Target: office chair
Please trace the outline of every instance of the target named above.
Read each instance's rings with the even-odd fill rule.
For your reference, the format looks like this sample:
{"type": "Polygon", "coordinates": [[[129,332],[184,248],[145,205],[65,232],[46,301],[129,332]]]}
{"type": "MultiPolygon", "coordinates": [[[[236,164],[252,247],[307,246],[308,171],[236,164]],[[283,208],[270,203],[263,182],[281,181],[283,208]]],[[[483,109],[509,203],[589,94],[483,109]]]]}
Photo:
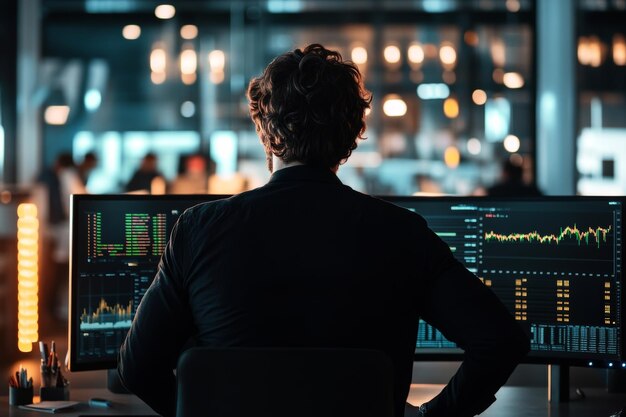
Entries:
{"type": "Polygon", "coordinates": [[[184,353],[179,360],[177,369],[178,391],[176,417],[393,417],[393,387],[392,364],[388,357],[381,351],[353,349],[298,349],[268,348],[253,349],[243,348],[220,349],[210,348],[192,348],[184,353]]]}

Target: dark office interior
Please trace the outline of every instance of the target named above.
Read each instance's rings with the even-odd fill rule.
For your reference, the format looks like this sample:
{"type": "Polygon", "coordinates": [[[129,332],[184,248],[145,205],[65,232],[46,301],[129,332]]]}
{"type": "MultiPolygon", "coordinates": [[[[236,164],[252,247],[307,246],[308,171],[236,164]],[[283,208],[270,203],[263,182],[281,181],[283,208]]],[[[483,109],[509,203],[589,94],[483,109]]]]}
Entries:
{"type": "MultiPolygon", "coordinates": [[[[69,415],[154,415],[154,411],[116,383],[117,353],[143,295],[150,284],[177,217],[189,207],[262,187],[270,178],[266,156],[250,116],[246,93],[249,83],[279,54],[317,42],[355,64],[373,98],[365,117],[367,128],[357,147],[336,173],[341,182],[359,192],[377,197],[422,215],[459,261],[497,295],[531,337],[531,351],[501,389],[485,416],[609,416],[626,407],[626,313],[623,302],[626,184],[626,0],[180,0],[167,3],[154,0],[4,0],[0,13],[0,368],[8,378],[25,367],[35,393],[25,404],[43,401],[40,341],[55,347],[64,393],[52,400],[77,400],[69,415]],[[107,400],[113,407],[88,402],[93,396],[107,400]]],[[[408,402],[417,406],[435,396],[456,372],[464,358],[462,350],[430,324],[420,322],[408,402]]],[[[18,408],[6,388],[0,392],[0,414],[17,417],[40,414],[18,408]]]]}

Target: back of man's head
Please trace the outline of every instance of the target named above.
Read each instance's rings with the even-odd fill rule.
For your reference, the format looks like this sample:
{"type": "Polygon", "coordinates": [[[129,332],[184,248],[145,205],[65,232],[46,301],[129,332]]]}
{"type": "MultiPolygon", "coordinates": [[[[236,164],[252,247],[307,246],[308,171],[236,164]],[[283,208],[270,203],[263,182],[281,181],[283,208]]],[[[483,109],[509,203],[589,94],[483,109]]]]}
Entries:
{"type": "Polygon", "coordinates": [[[250,113],[270,161],[273,154],[287,163],[298,162],[332,169],[350,156],[365,131],[365,112],[371,101],[371,95],[363,88],[360,71],[352,62],[344,62],[340,54],[326,49],[318,44],[311,44],[303,50],[297,49],[279,56],[270,63],[260,77],[251,80],[248,90],[250,113]]]}

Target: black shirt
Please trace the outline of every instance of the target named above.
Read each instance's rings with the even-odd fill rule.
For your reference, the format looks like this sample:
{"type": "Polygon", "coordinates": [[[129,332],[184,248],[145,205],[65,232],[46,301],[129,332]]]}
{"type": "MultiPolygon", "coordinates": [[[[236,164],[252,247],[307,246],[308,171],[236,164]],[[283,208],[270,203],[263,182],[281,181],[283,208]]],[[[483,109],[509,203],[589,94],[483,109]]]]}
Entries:
{"type": "Polygon", "coordinates": [[[429,229],[422,216],[345,187],[331,171],[305,166],[296,166],[276,171],[266,186],[223,200],[199,205],[186,211],[175,226],[153,283],[143,298],[120,354],[119,373],[127,387],[158,412],[170,417],[175,414],[176,383],[172,370],[185,343],[193,335],[201,346],[353,347],[372,348],[386,351],[394,366],[396,416],[402,416],[410,384],[419,316],[439,328],[445,336],[465,349],[465,359],[454,378],[438,397],[428,403],[428,416],[469,416],[483,411],[494,400],[493,396],[528,349],[528,338],[492,292],[455,260],[446,244],[429,229]]]}

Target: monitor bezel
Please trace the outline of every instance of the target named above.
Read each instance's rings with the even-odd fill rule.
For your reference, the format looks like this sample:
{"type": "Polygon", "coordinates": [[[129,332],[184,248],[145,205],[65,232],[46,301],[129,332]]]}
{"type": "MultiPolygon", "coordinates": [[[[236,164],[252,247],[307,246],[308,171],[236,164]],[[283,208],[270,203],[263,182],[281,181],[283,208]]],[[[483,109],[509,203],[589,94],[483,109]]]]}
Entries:
{"type": "Polygon", "coordinates": [[[74,344],[74,342],[78,340],[77,305],[74,301],[74,296],[77,295],[77,280],[72,279],[77,272],[76,270],[78,266],[74,261],[73,254],[75,241],[74,237],[75,227],[80,212],[79,208],[81,203],[87,201],[131,201],[146,202],[159,200],[163,201],[190,200],[192,201],[197,200],[197,204],[201,204],[231,197],[231,195],[213,194],[180,194],[176,195],[170,194],[161,195],[143,194],[102,194],[98,195],[84,194],[73,194],[70,199],[70,217],[69,244],[70,248],[69,255],[69,281],[68,285],[69,293],[68,344],[69,359],[68,368],[71,372],[113,369],[117,367],[117,360],[106,360],[90,362],[87,363],[78,361],[76,350],[72,348],[74,344]]]}
{"type": "MultiPolygon", "coordinates": [[[[622,291],[626,290],[624,286],[624,267],[626,263],[624,251],[624,244],[626,236],[626,228],[624,224],[626,220],[626,196],[549,196],[515,197],[465,196],[382,196],[378,198],[391,203],[398,202],[433,201],[443,201],[458,202],[477,201],[482,203],[515,201],[524,202],[573,202],[582,201],[600,202],[621,201],[622,231],[621,235],[622,247],[622,254],[620,286],[622,291]]],[[[524,358],[523,363],[532,364],[550,364],[597,368],[616,369],[626,368],[625,346],[624,333],[626,327],[624,315],[626,311],[623,301],[620,305],[620,339],[619,360],[602,360],[577,357],[562,357],[546,355],[537,356],[530,353],[524,358]]],[[[445,361],[463,361],[464,353],[460,348],[441,348],[442,352],[432,352],[438,348],[423,348],[425,352],[420,352],[417,348],[414,354],[414,362],[445,361]]]]}

